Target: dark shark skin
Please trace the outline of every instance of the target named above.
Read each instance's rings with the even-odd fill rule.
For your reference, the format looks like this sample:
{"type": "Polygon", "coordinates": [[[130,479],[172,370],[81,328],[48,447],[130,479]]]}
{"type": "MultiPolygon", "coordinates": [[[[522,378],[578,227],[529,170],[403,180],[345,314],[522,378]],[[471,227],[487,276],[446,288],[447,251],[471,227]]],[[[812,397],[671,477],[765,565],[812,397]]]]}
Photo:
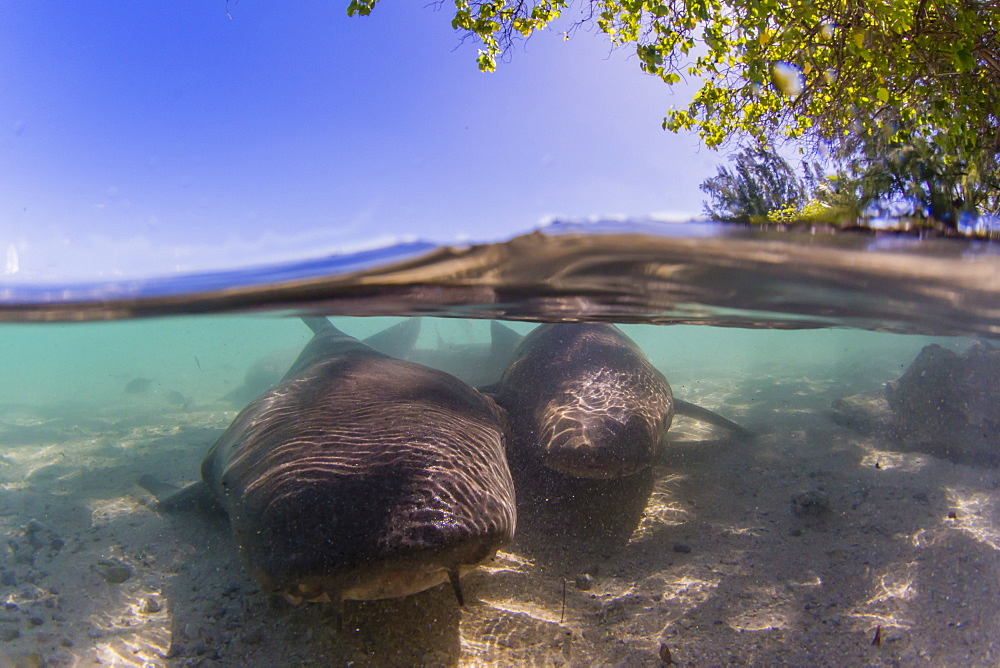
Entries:
{"type": "Polygon", "coordinates": [[[657,458],[657,449],[676,412],[730,429],[742,437],[750,435],[745,429],[711,411],[674,398],[669,384],[634,342],[614,325],[597,323],[545,324],[531,331],[520,343],[498,386],[491,389],[498,401],[509,413],[512,425],[511,460],[519,465],[540,464],[556,472],[578,478],[606,479],[630,476],[649,468],[657,458]]]}
{"type": "Polygon", "coordinates": [[[634,474],[651,466],[659,438],[670,426],[674,413],[674,403],[670,387],[663,375],[651,365],[637,345],[616,327],[604,324],[549,324],[533,329],[521,342],[498,387],[497,400],[510,414],[512,426],[511,455],[518,462],[536,462],[565,475],[586,478],[615,478],[634,474]]]}
{"type": "Polygon", "coordinates": [[[506,415],[491,399],[445,373],[390,357],[337,330],[324,318],[306,318],[316,334],[279,384],[249,404],[213,446],[202,464],[203,483],[226,512],[244,563],[260,587],[296,603],[306,600],[332,601],[381,599],[409,595],[451,580],[461,603],[458,575],[488,558],[512,538],[516,521],[514,489],[505,456],[506,415]]]}

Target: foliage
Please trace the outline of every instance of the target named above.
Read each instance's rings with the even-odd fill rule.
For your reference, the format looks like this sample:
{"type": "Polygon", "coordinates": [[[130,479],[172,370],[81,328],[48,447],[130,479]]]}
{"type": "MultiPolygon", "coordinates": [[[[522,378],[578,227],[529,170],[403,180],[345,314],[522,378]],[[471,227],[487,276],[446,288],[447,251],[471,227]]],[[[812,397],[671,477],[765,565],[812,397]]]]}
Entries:
{"type": "MultiPolygon", "coordinates": [[[[765,146],[780,136],[839,147],[857,132],[896,141],[900,127],[912,137],[933,143],[935,152],[973,165],[1000,155],[1000,0],[874,0],[867,2],[828,0],[582,0],[575,5],[580,11],[564,35],[583,25],[595,25],[614,45],[634,48],[642,69],[671,85],[688,76],[702,82],[688,107],[669,109],[663,123],[670,130],[696,129],[708,147],[718,147],[733,139],[748,139],[765,146]]],[[[482,42],[477,64],[489,72],[517,39],[527,37],[570,12],[570,0],[456,0],[452,27],[482,42]]],[[[368,15],[379,0],[350,0],[348,14],[368,15]]]]}
{"type": "Polygon", "coordinates": [[[827,177],[816,163],[803,163],[803,175],[799,177],[789,163],[772,151],[762,149],[746,150],[733,157],[734,168],[719,167],[717,175],[705,181],[700,187],[712,200],[704,206],[706,213],[714,219],[737,222],[847,222],[872,217],[901,217],[911,221],[923,219],[954,228],[961,222],[1000,213],[1000,172],[996,159],[977,162],[959,159],[944,153],[933,141],[905,131],[891,133],[855,135],[845,144],[833,176],[827,177]]]}
{"type": "Polygon", "coordinates": [[[929,218],[955,228],[961,218],[1000,213],[1000,163],[995,155],[957,156],[946,153],[937,142],[903,127],[893,132],[859,134],[845,144],[839,166],[835,196],[842,202],[853,200],[859,210],[886,210],[901,202],[909,204],[914,216],[929,218]]]}
{"type": "Polygon", "coordinates": [[[800,212],[816,189],[815,184],[822,176],[817,165],[803,164],[805,175],[801,179],[790,164],[775,152],[761,148],[747,149],[732,157],[733,167],[719,166],[717,175],[706,180],[700,187],[711,198],[711,203],[705,202],[705,213],[715,220],[744,223],[765,221],[776,212],[781,212],[779,216],[788,217],[800,212]]]}
{"type": "Polygon", "coordinates": [[[839,217],[837,214],[838,210],[829,204],[818,199],[811,199],[801,206],[791,205],[784,208],[772,210],[766,215],[767,222],[782,224],[790,224],[802,222],[837,222],[839,217]]]}

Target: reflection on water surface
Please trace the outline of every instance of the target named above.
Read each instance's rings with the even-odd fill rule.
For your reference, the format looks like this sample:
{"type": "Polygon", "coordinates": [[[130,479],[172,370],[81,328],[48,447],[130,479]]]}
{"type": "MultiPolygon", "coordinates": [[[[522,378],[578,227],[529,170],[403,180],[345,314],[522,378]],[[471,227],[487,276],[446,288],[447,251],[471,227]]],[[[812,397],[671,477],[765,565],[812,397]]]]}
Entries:
{"type": "Polygon", "coordinates": [[[924,334],[993,335],[1000,326],[1000,261],[992,244],[944,239],[930,240],[870,234],[787,234],[703,224],[607,224],[600,226],[551,225],[547,230],[501,243],[430,250],[419,244],[387,248],[383,252],[247,271],[119,283],[55,286],[10,286],[3,291],[2,319],[13,321],[114,319],[141,316],[279,309],[340,315],[430,315],[546,321],[580,320],[670,324],[701,324],[758,328],[807,328],[836,326],[924,334]]]}

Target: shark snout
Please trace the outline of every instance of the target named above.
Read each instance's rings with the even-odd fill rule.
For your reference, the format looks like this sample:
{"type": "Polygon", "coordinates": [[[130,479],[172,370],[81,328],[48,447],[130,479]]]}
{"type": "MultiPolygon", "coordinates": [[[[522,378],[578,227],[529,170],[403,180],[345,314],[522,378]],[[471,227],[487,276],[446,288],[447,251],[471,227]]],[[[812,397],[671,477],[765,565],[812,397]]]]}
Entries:
{"type": "Polygon", "coordinates": [[[650,422],[638,415],[630,415],[623,419],[616,419],[610,416],[583,416],[575,420],[563,418],[546,430],[550,435],[545,446],[538,455],[541,463],[554,470],[571,476],[591,478],[615,478],[635,474],[647,468],[652,462],[656,442],[650,422]]]}

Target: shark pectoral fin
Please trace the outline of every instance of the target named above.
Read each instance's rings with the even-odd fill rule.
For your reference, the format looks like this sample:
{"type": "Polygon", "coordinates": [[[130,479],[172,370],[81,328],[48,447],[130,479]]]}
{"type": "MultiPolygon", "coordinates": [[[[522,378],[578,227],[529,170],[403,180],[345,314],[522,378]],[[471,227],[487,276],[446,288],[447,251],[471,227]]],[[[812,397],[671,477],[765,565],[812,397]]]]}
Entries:
{"type": "Polygon", "coordinates": [[[364,343],[377,351],[398,359],[406,359],[412,351],[419,336],[422,318],[409,318],[404,321],[364,339],[364,343]]]}
{"type": "Polygon", "coordinates": [[[164,512],[188,511],[193,510],[214,514],[219,513],[225,514],[223,509],[207,484],[202,481],[196,482],[182,488],[163,482],[147,474],[139,479],[138,484],[157,499],[157,509],[164,512]]]}
{"type": "Polygon", "coordinates": [[[179,492],[181,488],[159,480],[148,474],[141,477],[136,483],[155,497],[159,502],[168,497],[179,492]]]}
{"type": "Polygon", "coordinates": [[[704,422],[730,430],[742,441],[751,441],[756,437],[755,433],[728,419],[710,410],[692,403],[681,400],[674,397],[674,406],[676,414],[704,422]]]}
{"type": "Polygon", "coordinates": [[[460,606],[464,606],[464,597],[461,588],[459,572],[457,568],[454,568],[448,571],[449,579],[454,592],[460,606]]]}

